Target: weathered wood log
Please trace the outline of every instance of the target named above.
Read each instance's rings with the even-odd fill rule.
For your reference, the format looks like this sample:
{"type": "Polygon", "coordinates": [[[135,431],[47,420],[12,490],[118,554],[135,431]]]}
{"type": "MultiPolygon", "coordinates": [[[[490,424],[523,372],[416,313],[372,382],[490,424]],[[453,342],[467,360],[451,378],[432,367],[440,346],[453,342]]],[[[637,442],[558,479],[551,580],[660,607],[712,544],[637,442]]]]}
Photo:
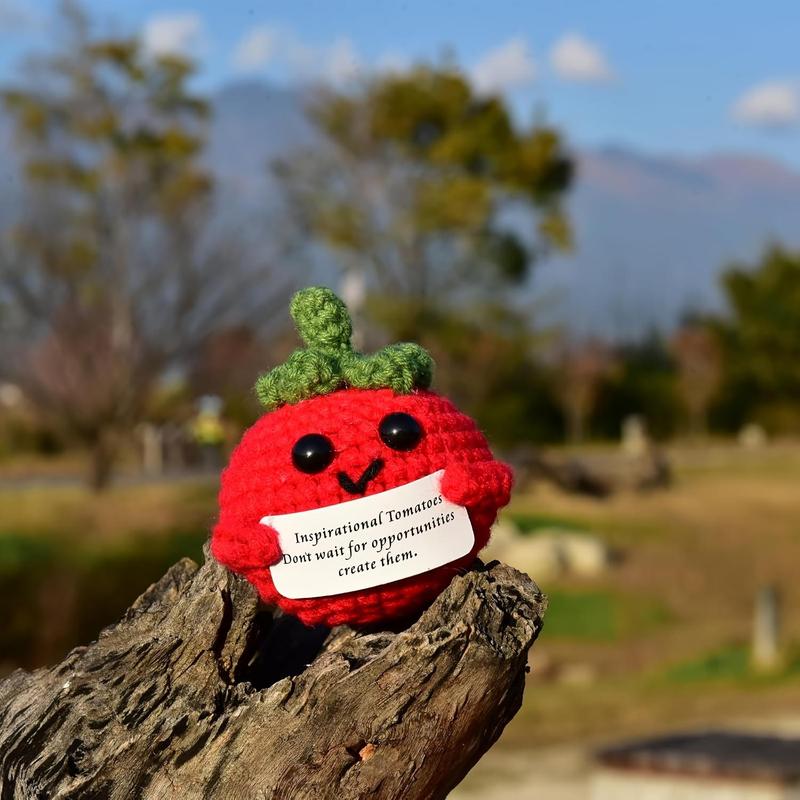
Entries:
{"type": "Polygon", "coordinates": [[[547,481],[566,493],[586,496],[602,500],[621,490],[646,491],[668,488],[672,482],[672,470],[670,460],[661,448],[653,446],[637,457],[629,457],[616,453],[585,454],[579,459],[573,457],[561,459],[543,453],[534,447],[522,446],[507,456],[514,467],[516,483],[523,486],[537,480],[547,481]]]}
{"type": "Polygon", "coordinates": [[[403,631],[362,633],[346,628],[313,631],[261,607],[251,586],[208,559],[202,568],[185,558],[137,600],[119,623],[101,632],[98,642],[73,650],[59,666],[30,673],[17,671],[0,684],[0,799],[121,798],[323,799],[374,798],[432,799],[445,797],[495,741],[521,704],[529,649],[540,630],[545,601],[532,580],[502,564],[480,566],[457,578],[420,618],[403,631]]]}
{"type": "Polygon", "coordinates": [[[615,488],[613,482],[609,478],[588,467],[583,461],[575,458],[558,459],[543,453],[536,448],[522,447],[511,454],[510,460],[514,467],[517,482],[522,485],[534,480],[545,480],[567,493],[587,496],[598,499],[603,499],[611,495],[615,488]]]}

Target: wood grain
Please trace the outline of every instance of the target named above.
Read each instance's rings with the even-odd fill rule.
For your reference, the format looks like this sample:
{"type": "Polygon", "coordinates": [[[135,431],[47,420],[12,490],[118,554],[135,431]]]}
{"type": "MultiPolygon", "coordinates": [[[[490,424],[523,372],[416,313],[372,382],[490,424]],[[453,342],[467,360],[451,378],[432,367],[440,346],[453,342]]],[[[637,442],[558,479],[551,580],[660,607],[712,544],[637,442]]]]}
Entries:
{"type": "Polygon", "coordinates": [[[546,600],[528,577],[502,564],[480,565],[456,579],[418,620],[401,631],[357,632],[347,628],[312,630],[260,607],[252,587],[208,558],[202,568],[184,558],[134,603],[119,623],[103,631],[96,642],[71,652],[59,666],[30,673],[17,671],[0,684],[0,799],[137,798],[321,800],[359,798],[443,799],[494,742],[521,705],[529,650],[540,629],[546,600]]]}

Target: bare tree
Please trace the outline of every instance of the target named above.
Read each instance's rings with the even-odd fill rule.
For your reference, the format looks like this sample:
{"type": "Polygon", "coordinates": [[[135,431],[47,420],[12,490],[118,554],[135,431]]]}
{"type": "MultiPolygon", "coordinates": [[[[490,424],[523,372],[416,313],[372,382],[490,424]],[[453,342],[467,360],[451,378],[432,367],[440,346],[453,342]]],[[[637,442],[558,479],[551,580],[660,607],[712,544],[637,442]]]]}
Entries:
{"type": "Polygon", "coordinates": [[[16,125],[25,178],[25,200],[14,224],[3,232],[0,256],[0,300],[7,337],[16,336],[16,376],[35,403],[92,452],[92,484],[99,489],[107,483],[119,438],[141,418],[152,385],[167,369],[184,365],[211,331],[260,317],[262,322],[273,317],[270,300],[282,305],[289,287],[242,238],[228,234],[216,213],[213,179],[200,162],[209,107],[187,87],[194,67],[181,57],[148,55],[136,39],[97,36],[85,15],[73,4],[62,7],[63,46],[54,55],[31,62],[25,85],[4,90],[3,100],[16,125]]]}
{"type": "Polygon", "coordinates": [[[708,409],[719,387],[722,376],[722,354],[717,340],[710,328],[697,324],[687,324],[676,332],[671,343],[671,348],[678,367],[678,388],[689,417],[690,431],[693,435],[703,435],[707,430],[707,419],[708,409]]]}
{"type": "Polygon", "coordinates": [[[568,440],[574,443],[580,443],[585,436],[587,420],[593,411],[602,380],[609,375],[614,365],[613,353],[606,343],[596,339],[590,339],[585,341],[566,343],[561,346],[557,358],[557,363],[560,403],[565,415],[568,440]]]}

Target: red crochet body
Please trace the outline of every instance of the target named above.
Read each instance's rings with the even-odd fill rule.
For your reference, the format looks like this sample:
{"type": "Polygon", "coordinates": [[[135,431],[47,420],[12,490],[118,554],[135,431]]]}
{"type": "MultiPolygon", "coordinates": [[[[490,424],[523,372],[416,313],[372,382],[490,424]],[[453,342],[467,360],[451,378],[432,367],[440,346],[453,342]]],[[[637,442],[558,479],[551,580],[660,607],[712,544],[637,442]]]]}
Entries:
{"type": "Polygon", "coordinates": [[[264,416],[245,433],[222,476],[219,520],[213,531],[211,547],[216,559],[254,584],[264,602],[276,604],[307,624],[364,626],[406,618],[424,608],[446,587],[454,575],[470,565],[487,542],[499,508],[508,503],[512,479],[510,468],[494,459],[486,441],[471,418],[458,411],[452,403],[433,392],[421,390],[401,395],[389,389],[367,390],[347,389],[284,406],[264,416]],[[308,510],[352,500],[335,477],[340,470],[357,477],[374,458],[384,459],[384,468],[366,487],[365,495],[376,494],[444,469],[441,490],[447,499],[467,508],[475,535],[475,545],[467,556],[423,574],[384,585],[334,596],[292,600],[277,593],[268,567],[281,559],[277,531],[258,522],[265,516],[308,510]],[[290,455],[296,440],[308,433],[320,433],[332,440],[336,453],[333,463],[321,473],[310,475],[295,469],[290,455]],[[377,428],[384,415],[401,411],[416,417],[425,432],[416,448],[407,452],[393,451],[381,441],[377,428]]]}

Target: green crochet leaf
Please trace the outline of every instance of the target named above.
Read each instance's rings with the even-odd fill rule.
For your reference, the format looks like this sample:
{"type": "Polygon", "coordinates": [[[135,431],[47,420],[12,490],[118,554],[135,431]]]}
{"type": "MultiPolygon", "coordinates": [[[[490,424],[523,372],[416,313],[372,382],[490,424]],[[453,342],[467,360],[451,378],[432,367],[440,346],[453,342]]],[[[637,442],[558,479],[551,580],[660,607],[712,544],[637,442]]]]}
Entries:
{"type": "Polygon", "coordinates": [[[352,327],[350,316],[344,303],[330,289],[323,287],[309,287],[296,293],[290,301],[290,313],[300,336],[309,349],[340,352],[352,351],[351,343],[352,327]]]}
{"type": "Polygon", "coordinates": [[[307,348],[296,350],[285,362],[258,378],[255,391],[261,403],[271,409],[315,396],[327,394],[348,386],[366,389],[390,388],[398,393],[407,394],[416,389],[430,386],[433,373],[433,361],[427,351],[414,343],[401,343],[388,346],[371,355],[356,353],[351,346],[352,324],[346,306],[331,290],[324,287],[310,287],[295,294],[290,303],[290,313],[307,348]]]}
{"type": "Polygon", "coordinates": [[[348,354],[342,358],[342,373],[347,384],[359,388],[369,388],[390,387],[399,393],[410,393],[415,388],[427,388],[432,381],[433,362],[429,354],[421,346],[411,343],[400,343],[387,346],[373,355],[348,354]]]}

